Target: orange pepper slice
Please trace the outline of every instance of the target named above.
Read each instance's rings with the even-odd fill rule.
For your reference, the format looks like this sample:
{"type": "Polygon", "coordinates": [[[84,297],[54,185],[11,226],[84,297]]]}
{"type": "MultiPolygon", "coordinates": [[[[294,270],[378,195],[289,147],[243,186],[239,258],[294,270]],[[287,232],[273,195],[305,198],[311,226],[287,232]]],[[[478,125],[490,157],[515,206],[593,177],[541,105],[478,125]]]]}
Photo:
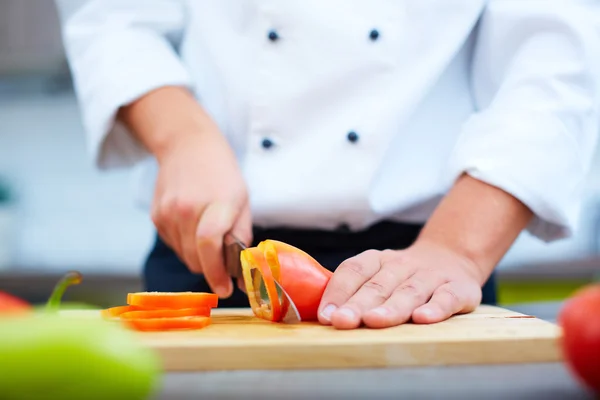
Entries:
{"type": "Polygon", "coordinates": [[[212,293],[200,292],[139,292],[135,293],[128,293],[127,298],[127,304],[129,305],[155,309],[161,308],[170,309],[195,308],[205,308],[203,307],[216,308],[218,305],[218,295],[212,293]]]}
{"type": "Polygon", "coordinates": [[[125,312],[120,315],[120,319],[129,319],[156,318],[170,318],[175,317],[198,316],[209,317],[211,314],[211,307],[205,307],[203,308],[194,308],[172,309],[137,310],[125,312]]]}
{"type": "Polygon", "coordinates": [[[203,328],[211,324],[211,318],[203,316],[187,316],[183,317],[159,318],[146,318],[124,319],[123,322],[126,326],[139,331],[158,331],[181,330],[191,330],[203,328]]]}
{"type": "Polygon", "coordinates": [[[254,313],[257,317],[271,321],[278,321],[282,318],[281,310],[281,306],[271,270],[261,250],[257,247],[251,247],[242,251],[240,257],[246,290],[251,307],[254,313]],[[261,291],[261,280],[264,285],[269,303],[265,303],[261,291]],[[261,274],[252,274],[252,269],[257,269],[261,274]]]}
{"type": "Polygon", "coordinates": [[[124,313],[129,312],[136,311],[142,309],[141,307],[133,306],[129,305],[125,305],[123,306],[118,306],[105,309],[101,310],[101,316],[106,319],[112,319],[117,318],[124,313]]]}

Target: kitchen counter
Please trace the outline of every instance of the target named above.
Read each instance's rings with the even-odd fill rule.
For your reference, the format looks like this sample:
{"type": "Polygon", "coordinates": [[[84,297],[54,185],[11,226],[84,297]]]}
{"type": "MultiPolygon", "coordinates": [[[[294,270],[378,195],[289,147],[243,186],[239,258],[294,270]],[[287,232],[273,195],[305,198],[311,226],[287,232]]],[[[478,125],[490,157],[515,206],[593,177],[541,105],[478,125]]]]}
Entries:
{"type": "Polygon", "coordinates": [[[245,371],[169,374],[164,378],[162,390],[156,396],[156,400],[211,399],[318,399],[389,399],[393,398],[420,399],[539,399],[547,400],[562,399],[594,399],[592,395],[574,380],[562,364],[550,364],[419,368],[309,371],[245,371]]]}

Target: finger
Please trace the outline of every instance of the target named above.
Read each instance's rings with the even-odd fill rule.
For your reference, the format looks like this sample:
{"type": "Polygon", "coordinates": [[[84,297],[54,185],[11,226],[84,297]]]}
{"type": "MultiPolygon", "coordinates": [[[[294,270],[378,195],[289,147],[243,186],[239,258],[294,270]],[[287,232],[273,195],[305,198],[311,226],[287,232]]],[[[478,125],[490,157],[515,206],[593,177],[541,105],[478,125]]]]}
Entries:
{"type": "MultiPolygon", "coordinates": [[[[344,310],[349,309],[361,319],[369,311],[384,303],[398,286],[409,278],[414,273],[414,269],[408,266],[395,262],[389,262],[385,263],[381,263],[381,269],[358,290],[346,303],[341,305],[339,310],[344,310]]],[[[335,312],[332,316],[331,322],[333,326],[339,329],[351,329],[356,327],[356,325],[345,325],[349,322],[343,318],[339,318],[337,314],[343,314],[335,312]]]]}
{"type": "Polygon", "coordinates": [[[440,322],[449,318],[455,314],[474,311],[481,301],[481,289],[476,283],[470,284],[461,284],[457,282],[449,282],[435,289],[432,297],[429,302],[415,309],[411,316],[414,323],[425,324],[440,322]]]}
{"type": "Polygon", "coordinates": [[[200,216],[202,215],[202,209],[191,203],[180,203],[174,211],[174,220],[178,236],[181,255],[189,270],[194,273],[199,274],[203,272],[198,253],[196,237],[196,230],[200,216]]]}
{"type": "Polygon", "coordinates": [[[430,299],[435,288],[441,284],[435,274],[425,272],[421,272],[414,275],[397,287],[389,298],[380,306],[369,311],[364,314],[363,318],[364,324],[371,328],[383,328],[398,325],[407,322],[416,308],[426,303],[430,299]]]}
{"type": "Polygon", "coordinates": [[[152,221],[156,228],[158,234],[168,247],[174,251],[179,258],[181,253],[179,243],[179,233],[172,223],[170,225],[168,207],[163,200],[160,204],[156,202],[152,205],[151,216],[152,221]]]}
{"type": "Polygon", "coordinates": [[[357,291],[360,287],[379,271],[380,267],[379,258],[379,252],[374,250],[368,250],[354,257],[349,258],[340,264],[330,279],[323,294],[319,308],[318,319],[323,324],[330,324],[335,313],[338,326],[356,326],[360,324],[360,316],[350,309],[344,309],[338,310],[338,308],[349,300],[357,291]]]}
{"type": "Polygon", "coordinates": [[[243,278],[238,278],[237,281],[237,286],[242,292],[247,293],[245,283],[243,278]]]}
{"type": "Polygon", "coordinates": [[[197,249],[203,272],[207,282],[213,291],[221,297],[226,298],[230,296],[233,290],[233,283],[226,270],[223,258],[223,237],[231,228],[237,215],[235,208],[229,204],[221,203],[211,203],[202,214],[196,231],[197,249]]]}
{"type": "Polygon", "coordinates": [[[242,209],[239,215],[235,221],[231,229],[232,234],[239,238],[242,242],[248,246],[250,246],[253,240],[252,221],[250,206],[247,202],[242,209]]]}
{"type": "MultiPolygon", "coordinates": [[[[231,230],[231,232],[245,244],[249,246],[253,242],[252,221],[250,208],[248,203],[246,203],[231,230]]],[[[243,277],[237,278],[237,286],[242,292],[247,293],[245,283],[243,277]]]]}

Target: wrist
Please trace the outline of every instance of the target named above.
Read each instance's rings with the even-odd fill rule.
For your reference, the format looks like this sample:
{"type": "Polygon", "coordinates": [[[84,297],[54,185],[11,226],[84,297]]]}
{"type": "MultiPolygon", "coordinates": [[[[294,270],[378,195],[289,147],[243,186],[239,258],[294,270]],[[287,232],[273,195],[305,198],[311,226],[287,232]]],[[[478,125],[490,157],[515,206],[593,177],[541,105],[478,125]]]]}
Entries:
{"type": "Polygon", "coordinates": [[[213,144],[219,145],[225,141],[216,124],[189,92],[183,88],[175,87],[163,87],[150,92],[128,105],[120,109],[118,117],[129,129],[132,134],[142,143],[147,150],[160,160],[172,153],[173,149],[179,149],[183,146],[190,146],[213,147],[213,144]]]}
{"type": "Polygon", "coordinates": [[[480,254],[476,249],[471,249],[462,244],[453,242],[442,236],[440,237],[433,235],[425,234],[418,237],[413,246],[429,249],[433,249],[437,252],[442,254],[446,260],[452,261],[452,265],[456,265],[467,272],[471,276],[481,285],[483,285],[495,268],[495,263],[488,257],[484,254],[480,254]]]}
{"type": "Polygon", "coordinates": [[[193,130],[174,131],[169,131],[160,136],[157,136],[153,142],[148,144],[149,150],[156,158],[160,165],[165,158],[169,158],[171,154],[176,154],[182,149],[192,149],[190,148],[202,149],[202,151],[214,151],[214,143],[220,142],[221,136],[220,132],[213,130],[202,131],[198,129],[193,130]]]}
{"type": "Polygon", "coordinates": [[[487,278],[508,250],[521,231],[526,227],[532,217],[532,213],[524,204],[508,193],[498,188],[473,178],[468,175],[462,175],[438,206],[427,222],[420,235],[418,240],[433,243],[450,251],[465,260],[469,260],[477,269],[481,277],[487,278]]]}

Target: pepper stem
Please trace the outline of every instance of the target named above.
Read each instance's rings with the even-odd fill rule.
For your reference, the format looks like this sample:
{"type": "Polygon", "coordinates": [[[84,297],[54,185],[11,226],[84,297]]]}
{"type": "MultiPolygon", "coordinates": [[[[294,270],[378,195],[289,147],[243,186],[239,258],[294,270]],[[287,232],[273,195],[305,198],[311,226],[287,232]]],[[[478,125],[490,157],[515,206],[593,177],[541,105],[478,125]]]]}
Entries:
{"type": "Polygon", "coordinates": [[[72,285],[81,283],[82,279],[82,274],[76,271],[68,271],[62,278],[55,286],[51,295],[46,305],[46,309],[50,311],[58,311],[63,295],[67,288],[72,285]]]}

